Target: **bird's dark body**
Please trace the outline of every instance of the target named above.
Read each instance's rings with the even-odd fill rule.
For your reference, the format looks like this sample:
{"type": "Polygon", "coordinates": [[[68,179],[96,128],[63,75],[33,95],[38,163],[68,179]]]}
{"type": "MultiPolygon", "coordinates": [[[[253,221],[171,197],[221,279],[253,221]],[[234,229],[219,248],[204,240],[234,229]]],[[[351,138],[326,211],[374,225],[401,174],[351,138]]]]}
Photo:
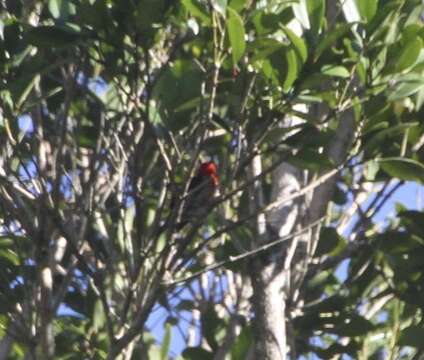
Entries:
{"type": "MultiPolygon", "coordinates": [[[[183,209],[179,221],[175,224],[175,228],[179,230],[189,223],[201,222],[203,218],[205,218],[211,209],[211,206],[217,193],[219,181],[216,164],[212,161],[201,164],[197,173],[190,181],[187,193],[181,201],[183,202],[183,209]]],[[[177,204],[176,199],[174,196],[171,200],[170,207],[174,216],[177,204]]],[[[170,224],[169,217],[167,222],[161,226],[160,233],[170,224]]]]}
{"type": "Polygon", "coordinates": [[[184,203],[184,209],[182,213],[181,220],[176,228],[180,229],[188,223],[198,221],[202,217],[206,216],[210,209],[209,207],[215,195],[216,190],[216,186],[214,182],[209,176],[197,175],[191,179],[189,187],[184,203]]]}

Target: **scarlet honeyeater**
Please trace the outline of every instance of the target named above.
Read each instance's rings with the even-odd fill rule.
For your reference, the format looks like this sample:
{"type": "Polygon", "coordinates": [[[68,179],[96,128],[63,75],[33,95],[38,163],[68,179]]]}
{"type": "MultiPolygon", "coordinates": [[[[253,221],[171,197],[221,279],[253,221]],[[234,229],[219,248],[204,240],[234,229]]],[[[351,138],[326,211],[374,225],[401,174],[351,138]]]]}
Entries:
{"type": "Polygon", "coordinates": [[[219,183],[219,179],[216,164],[212,161],[201,163],[196,175],[191,179],[186,197],[184,203],[184,207],[181,216],[180,221],[177,226],[178,230],[190,222],[194,222],[199,221],[200,218],[206,216],[209,210],[215,196],[216,196],[219,183]]]}

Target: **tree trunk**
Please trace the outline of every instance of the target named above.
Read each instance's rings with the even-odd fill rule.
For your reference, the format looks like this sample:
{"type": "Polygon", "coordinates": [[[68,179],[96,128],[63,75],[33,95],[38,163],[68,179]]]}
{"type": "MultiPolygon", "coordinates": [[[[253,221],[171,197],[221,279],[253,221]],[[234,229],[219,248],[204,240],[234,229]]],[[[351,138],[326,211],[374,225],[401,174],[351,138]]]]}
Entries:
{"type": "MultiPolygon", "coordinates": [[[[290,268],[287,264],[285,254],[289,254],[289,245],[293,242],[290,240],[266,252],[258,254],[250,263],[250,275],[253,291],[252,305],[255,316],[253,321],[255,341],[255,351],[256,359],[286,359],[288,351],[286,332],[286,318],[285,314],[286,304],[286,297],[283,293],[287,293],[290,268]]],[[[298,215],[297,201],[289,201],[282,204],[266,214],[259,214],[257,220],[257,240],[253,246],[257,247],[277,238],[283,238],[291,233],[296,223],[298,215]]],[[[270,201],[273,202],[286,198],[299,190],[299,170],[288,164],[282,163],[272,172],[273,184],[270,201]]],[[[251,210],[255,211],[263,206],[263,195],[260,187],[255,187],[251,193],[251,210]]],[[[256,176],[261,172],[260,161],[256,159],[252,165],[252,176],[256,176]]]]}
{"type": "Polygon", "coordinates": [[[284,286],[285,272],[276,268],[275,263],[264,264],[261,258],[256,258],[251,261],[251,279],[254,292],[252,302],[255,317],[253,321],[255,338],[255,359],[272,360],[286,360],[287,349],[285,315],[285,299],[281,291],[284,286]]]}

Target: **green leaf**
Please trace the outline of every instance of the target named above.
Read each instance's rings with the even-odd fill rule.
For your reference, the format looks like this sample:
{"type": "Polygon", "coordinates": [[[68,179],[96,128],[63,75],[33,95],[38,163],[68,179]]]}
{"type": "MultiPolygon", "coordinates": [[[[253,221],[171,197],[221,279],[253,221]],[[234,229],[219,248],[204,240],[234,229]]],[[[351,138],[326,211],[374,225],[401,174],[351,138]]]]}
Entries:
{"type": "Polygon", "coordinates": [[[268,57],[277,51],[285,47],[286,47],[283,43],[275,39],[260,38],[259,40],[251,43],[249,47],[249,51],[251,49],[255,51],[255,54],[252,56],[251,61],[253,63],[257,61],[262,60],[268,57]]]}
{"type": "Polygon", "coordinates": [[[388,101],[395,101],[409,96],[412,95],[421,90],[424,89],[424,80],[418,77],[413,81],[400,82],[399,85],[398,85],[391,89],[389,89],[388,101]]]}
{"type": "Polygon", "coordinates": [[[374,122],[370,121],[364,124],[363,133],[365,135],[369,134],[369,133],[381,131],[389,128],[389,123],[386,121],[374,122]]]}
{"type": "Polygon", "coordinates": [[[199,106],[203,100],[205,100],[209,97],[207,96],[203,97],[196,97],[185,102],[174,109],[174,110],[176,113],[185,111],[190,110],[199,106]]]}
{"type": "Polygon", "coordinates": [[[55,19],[61,19],[63,20],[68,18],[70,14],[75,14],[75,5],[69,0],[49,0],[49,2],[48,7],[50,12],[55,19]]]}
{"type": "Polygon", "coordinates": [[[18,79],[22,81],[21,85],[24,85],[24,89],[23,87],[22,92],[17,100],[15,104],[16,109],[20,109],[27,99],[37,82],[39,82],[40,78],[40,74],[38,73],[34,73],[36,74],[29,74],[22,79],[18,79]],[[25,85],[25,80],[29,81],[25,85]]]}
{"type": "Polygon", "coordinates": [[[293,84],[297,77],[298,73],[299,72],[297,59],[295,51],[292,49],[290,49],[286,51],[287,71],[285,79],[283,85],[283,91],[288,92],[291,88],[293,84]]]}
{"type": "Polygon", "coordinates": [[[315,288],[318,288],[324,286],[329,280],[333,275],[332,271],[326,270],[324,271],[320,271],[309,280],[306,285],[306,288],[311,291],[315,288]]]}
{"type": "Polygon", "coordinates": [[[358,10],[362,18],[363,19],[367,22],[371,21],[375,15],[377,10],[378,0],[356,0],[358,10]]]}
{"type": "Polygon", "coordinates": [[[13,251],[10,249],[0,249],[0,258],[2,258],[6,260],[12,264],[16,266],[20,263],[18,254],[13,251]]]}
{"type": "MultiPolygon", "coordinates": [[[[151,360],[160,360],[161,358],[161,350],[157,345],[153,345],[149,347],[148,354],[148,359],[151,360]]],[[[104,357],[103,359],[105,359],[104,357]]]]}
{"type": "Polygon", "coordinates": [[[341,205],[346,205],[349,200],[346,192],[342,190],[342,189],[340,186],[336,185],[334,189],[334,190],[331,201],[337,205],[343,206],[341,205]]]}
{"type": "Polygon", "coordinates": [[[183,351],[182,355],[184,359],[189,360],[200,360],[198,359],[207,360],[213,360],[214,355],[213,354],[213,353],[208,351],[203,348],[199,347],[188,347],[183,351]]]}
{"type": "Polygon", "coordinates": [[[323,227],[321,230],[318,245],[314,255],[319,257],[334,252],[339,249],[345,246],[346,242],[338,233],[336,229],[332,227],[323,227]]]}
{"type": "Polygon", "coordinates": [[[177,326],[179,323],[179,318],[174,316],[168,316],[166,320],[166,323],[170,325],[172,329],[172,326],[177,326]]]}
{"type": "Polygon", "coordinates": [[[324,299],[316,303],[314,303],[305,307],[305,310],[309,313],[317,314],[318,313],[326,313],[338,311],[343,311],[346,307],[348,299],[344,297],[339,294],[334,295],[324,299]]]}
{"type": "Polygon", "coordinates": [[[402,219],[401,224],[405,226],[410,232],[410,233],[418,236],[423,239],[424,239],[424,227],[423,229],[422,225],[424,222],[424,213],[419,211],[411,210],[407,211],[403,211],[399,212],[399,217],[402,219]]]}
{"type": "MultiPolygon", "coordinates": [[[[411,67],[417,63],[422,56],[420,56],[423,44],[422,40],[418,34],[412,35],[407,33],[403,34],[401,40],[393,43],[388,49],[386,59],[386,64],[382,74],[390,74],[399,73],[411,67]]],[[[416,82],[418,77],[414,74],[408,74],[404,77],[406,81],[416,82]],[[412,76],[415,75],[415,78],[412,76]]],[[[403,80],[400,77],[399,80],[403,80]]]]}
{"type": "Polygon", "coordinates": [[[418,122],[407,123],[401,124],[387,128],[383,128],[383,130],[379,131],[374,135],[366,140],[366,142],[364,146],[364,150],[371,152],[377,149],[382,149],[383,143],[389,139],[395,138],[404,133],[406,129],[409,129],[418,126],[418,122]]]}
{"type": "Polygon", "coordinates": [[[413,39],[406,44],[403,48],[399,57],[396,61],[395,70],[396,72],[400,72],[414,65],[418,58],[420,54],[423,44],[422,39],[418,37],[413,39]]]}
{"type": "Polygon", "coordinates": [[[247,358],[247,354],[249,350],[252,343],[252,332],[250,327],[246,326],[242,329],[242,330],[237,338],[234,343],[231,349],[231,360],[243,360],[247,358]]]}
{"type": "Polygon", "coordinates": [[[387,173],[391,176],[397,178],[401,180],[410,181],[416,181],[424,184],[424,165],[417,161],[411,159],[399,157],[392,157],[394,158],[389,158],[375,159],[380,163],[380,167],[387,173]]]}
{"type": "Polygon", "coordinates": [[[298,167],[314,171],[320,171],[333,168],[334,167],[331,161],[326,155],[312,150],[306,149],[301,151],[292,158],[289,159],[289,162],[298,167]]]}
{"type": "Polygon", "coordinates": [[[83,38],[80,32],[77,31],[68,27],[50,26],[40,26],[36,27],[33,27],[28,30],[26,34],[28,42],[33,45],[39,47],[66,47],[74,44],[83,38]]]}
{"type": "Polygon", "coordinates": [[[383,233],[377,235],[375,240],[378,245],[379,249],[391,256],[417,250],[421,245],[412,235],[405,231],[398,231],[390,230],[383,233]]]}
{"type": "Polygon", "coordinates": [[[311,124],[306,124],[301,127],[301,130],[295,133],[286,140],[285,143],[290,146],[298,146],[298,144],[302,144],[306,148],[317,148],[321,146],[325,146],[328,142],[334,135],[334,131],[328,130],[330,131],[320,130],[315,126],[311,124]]]}
{"type": "Polygon", "coordinates": [[[216,336],[218,332],[222,325],[222,320],[218,316],[213,306],[211,304],[207,309],[202,315],[203,332],[206,339],[208,343],[213,350],[217,349],[219,345],[217,341],[216,336]]]}
{"type": "Polygon", "coordinates": [[[245,37],[245,31],[242,18],[241,19],[240,15],[233,9],[229,7],[227,9],[228,13],[227,24],[228,33],[232,51],[232,55],[233,65],[235,66],[243,55],[245,51],[246,46],[245,37]]]}
{"type": "Polygon", "coordinates": [[[97,300],[94,307],[92,320],[93,318],[93,327],[96,332],[100,330],[106,322],[106,318],[102,304],[100,300],[97,300]]]}
{"type": "Polygon", "coordinates": [[[232,8],[238,12],[241,12],[239,11],[243,10],[247,3],[247,0],[230,0],[229,5],[232,8]]]}
{"type": "Polygon", "coordinates": [[[355,25],[355,23],[348,23],[350,24],[345,24],[339,25],[332,31],[330,33],[326,33],[322,40],[319,43],[316,49],[315,54],[315,59],[317,59],[321,56],[324,51],[330,47],[340,38],[350,31],[351,27],[355,25]]]}
{"type": "Polygon", "coordinates": [[[406,42],[408,42],[416,38],[421,36],[421,32],[422,26],[417,23],[413,23],[408,25],[402,30],[402,39],[406,42]]]}
{"type": "Polygon", "coordinates": [[[212,24],[211,21],[210,17],[205,7],[197,1],[195,0],[182,0],[182,3],[188,12],[193,16],[201,20],[202,24],[206,26],[210,26],[212,24]]]}
{"type": "Polygon", "coordinates": [[[187,311],[192,312],[195,307],[194,301],[185,299],[183,301],[182,299],[178,305],[177,305],[176,309],[182,311],[187,311]]]}
{"type": "Polygon", "coordinates": [[[44,101],[55,95],[60,93],[64,90],[62,86],[58,86],[56,87],[46,91],[42,96],[34,99],[32,99],[25,103],[25,106],[22,108],[25,112],[34,106],[40,104],[40,102],[44,101]]]}
{"type": "Polygon", "coordinates": [[[293,11],[292,7],[287,7],[279,13],[273,13],[261,11],[257,11],[253,16],[251,20],[255,26],[256,30],[258,36],[263,36],[269,34],[274,34],[280,28],[282,24],[288,24],[294,17],[293,11]]]}
{"type": "MultiPolygon", "coordinates": [[[[126,243],[125,239],[127,235],[125,234],[131,233],[134,225],[135,215],[135,206],[131,206],[126,209],[121,211],[124,213],[124,217],[123,221],[119,221],[117,228],[117,233],[116,235],[117,241],[120,245],[121,249],[128,252],[132,257],[134,249],[126,243]]],[[[104,236],[107,238],[107,234],[101,234],[104,236]]]]}
{"type": "Polygon", "coordinates": [[[288,38],[289,39],[302,63],[304,63],[307,59],[308,54],[306,45],[302,38],[298,37],[294,32],[287,27],[286,26],[282,26],[283,31],[285,32],[288,38]]]}
{"type": "Polygon", "coordinates": [[[202,74],[198,68],[191,62],[178,59],[173,62],[172,67],[166,69],[158,80],[153,90],[152,97],[155,101],[158,113],[155,115],[156,121],[163,119],[163,123],[171,130],[177,130],[189,125],[191,119],[189,115],[190,110],[182,111],[180,107],[178,114],[174,110],[197,97],[200,95],[201,79],[202,74]]]}
{"type": "Polygon", "coordinates": [[[377,173],[378,173],[379,169],[379,165],[377,161],[371,160],[365,164],[364,174],[364,178],[368,181],[374,181],[377,173]]]}
{"type": "Polygon", "coordinates": [[[307,0],[306,4],[310,23],[311,29],[314,34],[318,34],[323,24],[325,12],[325,1],[323,0],[307,0]]]}
{"type": "Polygon", "coordinates": [[[14,242],[13,238],[16,238],[17,240],[20,238],[24,240],[25,238],[26,237],[12,236],[0,236],[0,249],[4,249],[3,248],[7,249],[13,246],[14,242]]]}
{"type": "Polygon", "coordinates": [[[74,138],[76,139],[79,146],[89,148],[95,148],[97,141],[98,131],[97,127],[86,125],[80,127],[76,133],[76,137],[74,138]]]}
{"type": "Polygon", "coordinates": [[[107,29],[109,30],[115,26],[112,19],[110,15],[110,9],[105,1],[94,1],[96,2],[83,1],[78,9],[78,17],[86,24],[98,29],[107,29]]]}
{"type": "Polygon", "coordinates": [[[398,11],[399,7],[399,2],[396,0],[392,1],[388,1],[380,2],[381,7],[379,5],[378,10],[373,18],[369,23],[367,27],[367,33],[372,34],[374,33],[374,40],[376,35],[381,29],[384,33],[386,27],[394,25],[397,26],[397,21],[393,21],[394,14],[399,15],[398,11]]]}
{"type": "Polygon", "coordinates": [[[398,345],[403,346],[409,346],[417,348],[422,349],[424,345],[423,343],[424,335],[424,326],[412,325],[402,330],[400,336],[398,343],[398,345]]]}
{"type": "Polygon", "coordinates": [[[171,332],[172,328],[171,324],[167,323],[166,322],[165,329],[165,333],[164,337],[160,351],[160,359],[163,360],[167,360],[170,347],[171,337],[171,332]]]}
{"type": "Polygon", "coordinates": [[[164,0],[139,0],[138,3],[136,13],[136,25],[138,29],[145,32],[145,37],[147,33],[154,33],[152,26],[155,23],[160,23],[164,18],[165,3],[164,0]]]}
{"type": "Polygon", "coordinates": [[[338,326],[333,330],[331,332],[336,334],[340,336],[352,337],[357,336],[364,336],[369,332],[374,330],[375,326],[372,322],[361,316],[353,314],[350,319],[346,319],[345,324],[338,326]]]}
{"type": "Polygon", "coordinates": [[[350,77],[350,73],[349,72],[344,66],[326,65],[321,68],[321,72],[326,75],[335,77],[339,77],[346,78],[350,77]]]}

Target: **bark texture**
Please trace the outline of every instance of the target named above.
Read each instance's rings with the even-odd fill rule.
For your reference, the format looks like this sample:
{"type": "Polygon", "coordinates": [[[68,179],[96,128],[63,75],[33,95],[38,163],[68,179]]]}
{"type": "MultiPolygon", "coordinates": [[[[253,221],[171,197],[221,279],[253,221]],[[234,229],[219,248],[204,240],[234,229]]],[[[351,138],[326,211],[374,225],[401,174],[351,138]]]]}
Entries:
{"type": "MultiPolygon", "coordinates": [[[[255,354],[257,359],[286,359],[288,351],[286,332],[286,299],[285,295],[290,275],[290,270],[285,261],[289,246],[287,242],[251,260],[250,274],[253,291],[252,304],[255,316],[254,320],[255,336],[255,354]]],[[[291,233],[296,223],[298,215],[298,202],[294,200],[289,202],[285,202],[268,213],[266,219],[267,224],[265,233],[259,233],[262,228],[258,226],[258,244],[284,237],[291,233]]],[[[273,171],[272,178],[273,183],[270,200],[272,202],[278,201],[288,197],[300,189],[299,177],[300,173],[296,168],[283,162],[273,171]]]]}
{"type": "MultiPolygon", "coordinates": [[[[291,307],[301,303],[300,297],[300,289],[310,261],[316,248],[320,227],[314,225],[310,230],[299,236],[292,238],[273,248],[271,253],[267,253],[256,257],[251,261],[250,274],[253,290],[252,304],[254,313],[255,353],[257,359],[285,360],[290,352],[292,358],[296,358],[295,340],[288,338],[287,325],[287,313],[294,309],[287,309],[286,300],[290,299],[291,307]]],[[[262,225],[263,218],[257,218],[257,245],[287,236],[300,228],[309,226],[324,216],[333,193],[337,178],[333,175],[306,196],[287,202],[282,202],[281,206],[274,208],[266,217],[267,224],[265,231],[262,225]]],[[[282,200],[294,194],[302,189],[303,175],[301,171],[290,165],[283,163],[273,171],[272,181],[271,202],[282,200]]],[[[325,150],[336,166],[341,165],[349,152],[355,132],[355,123],[352,111],[348,111],[340,115],[340,121],[334,139],[325,150]]],[[[252,201],[257,210],[262,204],[263,195],[257,186],[251,191],[252,201]]],[[[257,161],[253,163],[253,176],[258,172],[257,161]]]]}
{"type": "Polygon", "coordinates": [[[252,303],[255,316],[254,320],[255,348],[256,359],[273,360],[286,359],[287,348],[286,333],[285,308],[285,299],[282,295],[282,288],[284,284],[285,272],[277,268],[275,262],[265,265],[260,258],[252,260],[251,282],[252,280],[253,294],[252,303]]]}

